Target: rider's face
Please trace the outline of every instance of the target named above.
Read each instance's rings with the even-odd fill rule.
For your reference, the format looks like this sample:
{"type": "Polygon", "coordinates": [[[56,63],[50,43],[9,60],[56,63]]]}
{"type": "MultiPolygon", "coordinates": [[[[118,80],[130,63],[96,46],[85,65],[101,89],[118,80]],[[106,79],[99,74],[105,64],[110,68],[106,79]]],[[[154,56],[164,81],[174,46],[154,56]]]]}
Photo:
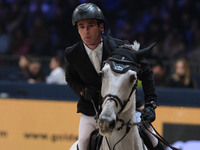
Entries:
{"type": "Polygon", "coordinates": [[[103,23],[99,25],[97,24],[97,20],[95,19],[84,19],[86,20],[82,20],[78,21],[77,25],[78,31],[82,40],[89,48],[94,49],[98,46],[101,40],[101,32],[102,32],[104,28],[103,23]]]}

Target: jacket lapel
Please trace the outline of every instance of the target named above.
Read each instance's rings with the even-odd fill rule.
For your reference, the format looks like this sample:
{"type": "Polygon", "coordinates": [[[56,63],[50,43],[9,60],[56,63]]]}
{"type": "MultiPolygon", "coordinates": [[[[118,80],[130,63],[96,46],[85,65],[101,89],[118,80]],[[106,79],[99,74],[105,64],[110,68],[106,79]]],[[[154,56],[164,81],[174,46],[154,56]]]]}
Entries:
{"type": "Polygon", "coordinates": [[[81,43],[81,48],[79,52],[80,56],[79,58],[81,59],[79,59],[80,63],[79,63],[81,66],[81,68],[84,68],[86,72],[92,72],[90,71],[95,72],[97,73],[88,55],[84,47],[83,43],[81,43]]]}

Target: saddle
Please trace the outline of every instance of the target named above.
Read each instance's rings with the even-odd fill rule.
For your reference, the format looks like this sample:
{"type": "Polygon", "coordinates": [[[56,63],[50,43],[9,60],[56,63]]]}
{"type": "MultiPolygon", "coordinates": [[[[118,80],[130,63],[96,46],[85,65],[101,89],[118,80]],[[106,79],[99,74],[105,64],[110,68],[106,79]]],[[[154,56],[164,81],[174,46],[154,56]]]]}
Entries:
{"type": "Polygon", "coordinates": [[[99,150],[102,142],[103,136],[102,137],[99,133],[99,130],[97,129],[95,130],[91,133],[89,145],[88,150],[99,150]]]}

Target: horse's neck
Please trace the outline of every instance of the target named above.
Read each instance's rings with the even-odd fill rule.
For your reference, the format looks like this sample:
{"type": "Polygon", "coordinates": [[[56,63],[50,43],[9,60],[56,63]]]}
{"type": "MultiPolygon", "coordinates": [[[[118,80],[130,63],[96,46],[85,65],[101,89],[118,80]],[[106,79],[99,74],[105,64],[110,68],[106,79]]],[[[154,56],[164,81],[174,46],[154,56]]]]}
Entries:
{"type": "MultiPolygon", "coordinates": [[[[119,130],[114,131],[111,136],[107,138],[109,144],[111,148],[112,150],[113,148],[113,147],[125,134],[125,136],[116,146],[115,150],[123,150],[121,149],[130,150],[141,150],[142,148],[141,139],[136,125],[133,125],[128,133],[126,135],[126,126],[122,126],[124,127],[122,129],[118,131],[119,130]]],[[[119,115],[120,119],[124,120],[125,123],[127,123],[131,120],[132,122],[136,122],[136,116],[135,101],[133,101],[133,102],[129,109],[125,112],[119,115]]],[[[104,146],[105,146],[103,150],[106,149],[106,150],[108,149],[107,145],[108,145],[104,137],[104,146]]],[[[134,95],[132,95],[131,98],[134,98],[134,95]]]]}

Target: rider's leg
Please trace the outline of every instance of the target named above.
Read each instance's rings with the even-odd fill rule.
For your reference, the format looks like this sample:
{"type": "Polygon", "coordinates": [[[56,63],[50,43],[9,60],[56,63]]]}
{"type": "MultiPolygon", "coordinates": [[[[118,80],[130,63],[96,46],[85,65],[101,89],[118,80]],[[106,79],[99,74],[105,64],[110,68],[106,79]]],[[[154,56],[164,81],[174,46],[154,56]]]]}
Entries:
{"type": "MultiPolygon", "coordinates": [[[[159,142],[157,138],[153,136],[150,132],[154,133],[155,134],[156,134],[153,128],[148,124],[146,124],[146,126],[148,129],[148,130],[142,125],[140,126],[141,128],[149,138],[150,142],[151,141],[153,148],[153,150],[164,150],[164,148],[160,142],[159,142]]],[[[141,116],[140,118],[141,114],[142,113],[138,112],[136,114],[136,121],[139,122],[141,121],[141,116]]]]}
{"type": "Polygon", "coordinates": [[[79,131],[78,144],[79,150],[87,150],[88,144],[89,146],[90,135],[92,132],[93,131],[96,129],[97,129],[97,125],[96,121],[93,116],[87,116],[83,114],[82,113],[80,120],[79,127],[79,131]]]}
{"type": "Polygon", "coordinates": [[[153,150],[164,150],[164,147],[162,145],[155,136],[154,136],[150,133],[156,134],[154,130],[149,124],[146,124],[141,126],[143,131],[144,131],[149,138],[153,146],[153,150]]]}
{"type": "Polygon", "coordinates": [[[152,135],[151,133],[156,134],[155,131],[153,129],[149,124],[145,124],[146,128],[142,125],[142,129],[143,129],[143,131],[146,133],[147,136],[148,136],[153,146],[153,147],[156,147],[158,143],[158,139],[157,138],[155,138],[155,136],[152,135]],[[151,131],[149,132],[149,131],[151,131]],[[152,132],[150,133],[150,132],[152,132]],[[147,128],[147,129],[146,128],[147,128]],[[148,129],[148,130],[147,130],[148,129]]]}

